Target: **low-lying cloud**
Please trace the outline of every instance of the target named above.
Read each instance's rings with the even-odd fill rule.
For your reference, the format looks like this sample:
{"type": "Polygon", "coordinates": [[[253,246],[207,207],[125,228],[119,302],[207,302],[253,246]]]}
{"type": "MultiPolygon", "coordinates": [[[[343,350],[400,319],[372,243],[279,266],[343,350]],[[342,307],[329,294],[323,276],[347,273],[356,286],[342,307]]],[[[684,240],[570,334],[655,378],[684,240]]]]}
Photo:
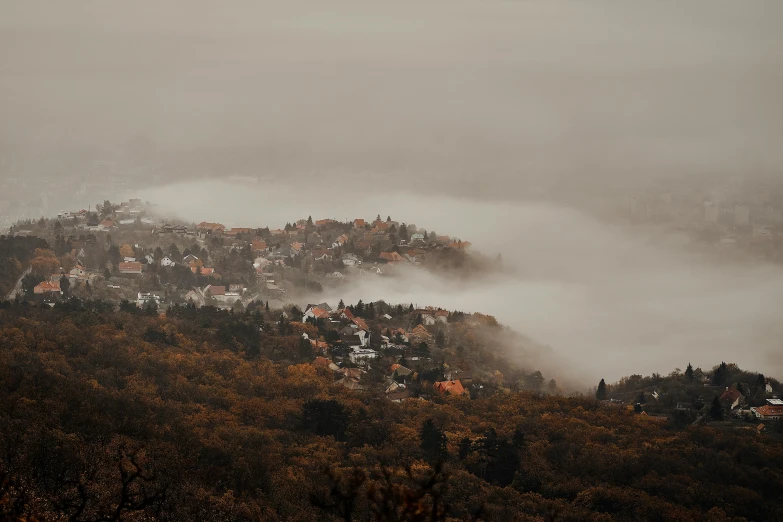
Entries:
{"type": "Polygon", "coordinates": [[[413,195],[404,193],[366,194],[345,189],[277,184],[226,184],[218,181],[171,185],[145,193],[143,197],[163,203],[189,220],[218,220],[229,226],[280,226],[301,217],[348,219],[390,215],[395,219],[473,242],[477,250],[492,256],[500,252],[513,273],[455,280],[419,270],[407,271],[399,278],[366,277],[328,297],[355,303],[358,299],[440,306],[449,309],[492,314],[503,324],[552,348],[552,354],[541,358],[540,363],[558,378],[558,368],[589,383],[604,378],[611,380],[633,373],[667,372],[690,363],[707,368],[725,359],[773,375],[783,374],[780,354],[782,334],[779,305],[783,289],[783,269],[765,264],[719,263],[684,249],[680,237],[645,235],[634,229],[606,224],[576,210],[549,204],[488,203],[433,195],[413,195]]]}

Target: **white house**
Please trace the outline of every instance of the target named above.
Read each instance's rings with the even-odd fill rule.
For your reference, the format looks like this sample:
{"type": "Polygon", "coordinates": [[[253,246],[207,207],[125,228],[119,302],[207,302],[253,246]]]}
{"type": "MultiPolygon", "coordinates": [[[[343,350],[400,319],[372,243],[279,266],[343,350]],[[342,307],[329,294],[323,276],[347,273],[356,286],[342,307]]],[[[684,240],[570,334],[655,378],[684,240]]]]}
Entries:
{"type": "Polygon", "coordinates": [[[344,254],[341,258],[343,265],[347,267],[353,267],[357,266],[361,264],[361,260],[354,254],[347,253],[349,254],[344,254]]]}
{"type": "Polygon", "coordinates": [[[145,255],[145,258],[148,264],[153,264],[155,263],[155,259],[153,255],[148,253],[148,254],[145,255]]]}
{"type": "Polygon", "coordinates": [[[159,306],[160,304],[161,297],[155,294],[149,293],[138,293],[137,306],[140,308],[144,308],[149,303],[154,302],[156,306],[159,306]]]}
{"type": "Polygon", "coordinates": [[[168,256],[164,256],[161,260],[161,266],[165,267],[169,267],[174,266],[177,264],[168,256]]]}
{"type": "Polygon", "coordinates": [[[378,357],[378,354],[375,350],[367,348],[355,348],[349,355],[350,360],[354,363],[358,363],[359,361],[366,360],[374,359],[378,357]]]}

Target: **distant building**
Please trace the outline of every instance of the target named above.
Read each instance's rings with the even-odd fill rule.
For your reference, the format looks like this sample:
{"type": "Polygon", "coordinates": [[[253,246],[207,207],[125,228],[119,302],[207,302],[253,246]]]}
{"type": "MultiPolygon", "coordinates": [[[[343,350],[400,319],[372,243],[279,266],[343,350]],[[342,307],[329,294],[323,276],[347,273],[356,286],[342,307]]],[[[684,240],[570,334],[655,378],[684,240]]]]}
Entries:
{"type": "Polygon", "coordinates": [[[760,407],[753,407],[749,410],[759,419],[766,420],[783,420],[783,400],[777,399],[767,399],[767,404],[760,407]]]}
{"type": "Polygon", "coordinates": [[[142,266],[140,262],[124,262],[119,264],[119,272],[122,274],[142,274],[142,266]]]}

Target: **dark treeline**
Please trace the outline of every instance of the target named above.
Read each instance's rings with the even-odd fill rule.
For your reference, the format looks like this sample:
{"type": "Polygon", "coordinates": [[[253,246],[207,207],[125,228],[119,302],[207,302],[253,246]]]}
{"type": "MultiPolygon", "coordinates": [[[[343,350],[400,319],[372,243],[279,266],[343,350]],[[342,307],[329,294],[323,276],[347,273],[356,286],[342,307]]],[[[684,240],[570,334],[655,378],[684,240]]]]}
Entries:
{"type": "Polygon", "coordinates": [[[272,324],[275,311],[260,310],[238,314],[211,309],[179,308],[164,316],[125,304],[119,309],[104,303],[72,301],[49,308],[6,303],[0,309],[0,518],[86,521],[117,520],[629,520],[783,520],[783,446],[780,433],[771,428],[767,434],[716,424],[680,427],[673,422],[606,405],[592,398],[501,391],[476,398],[443,396],[394,404],[375,391],[355,392],[333,384],[334,376],[305,362],[298,332],[258,326],[272,324]],[[288,351],[291,362],[274,362],[267,355],[288,351]]]}

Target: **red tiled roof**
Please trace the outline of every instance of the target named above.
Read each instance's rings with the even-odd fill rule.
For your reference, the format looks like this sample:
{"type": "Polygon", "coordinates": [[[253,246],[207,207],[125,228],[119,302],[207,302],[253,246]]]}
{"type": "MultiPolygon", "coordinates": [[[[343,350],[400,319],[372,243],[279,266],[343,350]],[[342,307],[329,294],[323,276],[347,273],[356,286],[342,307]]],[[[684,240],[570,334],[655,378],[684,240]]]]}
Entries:
{"type": "Polygon", "coordinates": [[[354,317],[352,312],[347,308],[346,308],[342,310],[342,313],[347,319],[352,320],[354,317]]]}
{"type": "Polygon", "coordinates": [[[267,244],[265,241],[261,240],[254,240],[251,245],[251,250],[256,251],[264,250],[267,248],[267,244]]]}
{"type": "Polygon", "coordinates": [[[369,331],[369,329],[365,321],[362,319],[358,317],[354,317],[351,321],[363,330],[368,331],[369,331]]]}
{"type": "MultiPolygon", "coordinates": [[[[209,276],[214,274],[214,268],[202,267],[201,268],[201,275],[205,276],[209,276]]],[[[198,274],[198,267],[192,265],[191,270],[194,274],[198,274]]]]}
{"type": "Polygon", "coordinates": [[[126,271],[142,271],[142,266],[140,262],[120,262],[119,265],[119,269],[121,272],[126,271]]]}
{"type": "Polygon", "coordinates": [[[439,392],[444,393],[448,392],[454,395],[462,395],[467,393],[459,380],[452,381],[443,381],[435,382],[432,388],[439,392]]]}
{"type": "Polygon", "coordinates": [[[37,285],[34,289],[34,293],[60,292],[61,290],[59,281],[51,281],[53,282],[44,281],[37,285]]]}
{"type": "Polygon", "coordinates": [[[319,319],[324,318],[328,318],[330,314],[329,313],[329,312],[325,310],[318,307],[313,307],[311,310],[314,316],[319,319]]]}
{"type": "Polygon", "coordinates": [[[200,222],[196,227],[197,229],[201,229],[214,231],[219,230],[225,230],[225,226],[221,224],[217,223],[205,222],[200,222]]]}
{"type": "Polygon", "coordinates": [[[754,408],[755,412],[763,416],[783,416],[783,406],[770,405],[768,404],[763,406],[754,408]]]}
{"type": "Polygon", "coordinates": [[[331,362],[327,359],[321,356],[317,356],[319,357],[316,357],[312,364],[319,367],[328,368],[328,367],[331,362]]]}
{"type": "Polygon", "coordinates": [[[354,222],[355,226],[359,226],[361,227],[365,226],[365,220],[363,219],[358,218],[354,220],[354,222]]]}
{"type": "Polygon", "coordinates": [[[729,388],[723,392],[723,394],[719,397],[722,402],[727,400],[732,402],[742,396],[740,392],[734,388],[729,388]]]}
{"type": "Polygon", "coordinates": [[[226,290],[225,286],[210,286],[208,289],[209,294],[210,294],[214,296],[221,295],[225,295],[226,290]]]}

